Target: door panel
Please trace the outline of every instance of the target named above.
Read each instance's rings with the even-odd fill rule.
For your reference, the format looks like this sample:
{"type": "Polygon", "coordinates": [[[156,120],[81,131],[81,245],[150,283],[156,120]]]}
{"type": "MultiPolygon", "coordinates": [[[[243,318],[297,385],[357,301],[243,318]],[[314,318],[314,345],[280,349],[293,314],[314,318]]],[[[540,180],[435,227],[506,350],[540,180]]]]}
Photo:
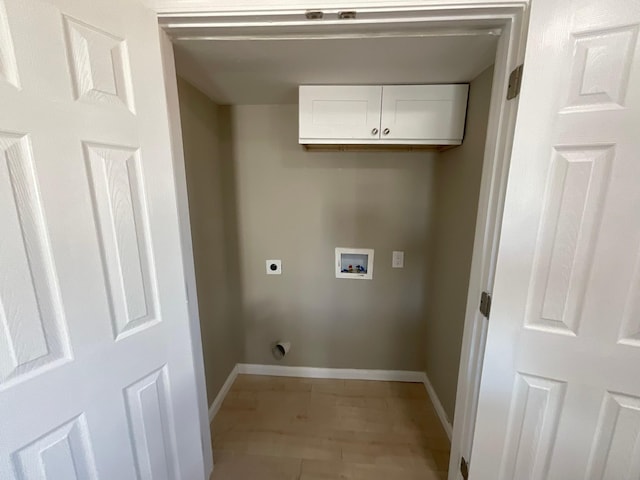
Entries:
{"type": "Polygon", "coordinates": [[[634,472],[638,472],[640,468],[640,445],[638,441],[638,431],[640,431],[640,398],[611,393],[607,392],[604,397],[596,429],[597,433],[593,443],[588,465],[586,478],[590,480],[601,479],[611,480],[618,479],[633,478],[634,472]]]}
{"type": "Polygon", "coordinates": [[[628,345],[634,347],[640,347],[640,251],[636,253],[635,267],[632,281],[625,302],[625,309],[617,343],[628,345]]]}
{"type": "Polygon", "coordinates": [[[151,326],[159,321],[156,315],[156,297],[152,277],[150,260],[152,253],[148,235],[146,205],[142,180],[142,167],[140,159],[140,152],[136,149],[84,143],[84,152],[90,175],[90,183],[96,221],[100,235],[103,268],[107,272],[109,300],[111,311],[114,336],[116,340],[139,329],[151,326]]]}
{"type": "Polygon", "coordinates": [[[0,277],[0,340],[0,392],[12,383],[37,372],[44,367],[69,358],[68,341],[65,329],[54,267],[51,260],[50,244],[46,228],[29,139],[27,135],[0,132],[0,223],[3,227],[3,233],[0,237],[0,272],[4,272],[0,277]]]}
{"type": "Polygon", "coordinates": [[[173,417],[167,393],[167,369],[163,368],[147,376],[125,389],[128,416],[133,437],[137,470],[140,479],[163,479],[180,478],[174,463],[177,457],[175,449],[175,437],[172,429],[173,417]]]}
{"type": "Polygon", "coordinates": [[[67,16],[63,16],[66,30],[67,53],[72,74],[75,98],[90,103],[102,103],[120,106],[126,106],[131,112],[135,113],[132,91],[132,82],[128,56],[128,50],[124,40],[67,16]]]}
{"type": "Polygon", "coordinates": [[[559,2],[536,0],[532,6],[525,64],[496,273],[493,302],[483,370],[471,469],[473,479],[635,479],[640,477],[640,384],[637,367],[640,363],[638,335],[640,238],[640,191],[638,187],[640,139],[636,131],[640,121],[640,48],[638,44],[640,5],[636,1],[590,0],[559,2]]]}
{"type": "Polygon", "coordinates": [[[4,2],[0,2],[0,82],[16,88],[20,88],[20,84],[13,43],[11,32],[8,21],[7,14],[4,2]]]}
{"type": "Polygon", "coordinates": [[[175,189],[156,15],[134,0],[0,0],[0,222],[0,439],[0,479],[61,479],[205,478],[192,348],[180,246],[175,189]]]}
{"type": "Polygon", "coordinates": [[[582,145],[574,147],[555,147],[552,153],[548,188],[545,197],[545,204],[541,232],[534,261],[533,288],[526,325],[532,328],[577,336],[581,317],[581,311],[584,292],[592,260],[595,231],[600,222],[602,212],[600,208],[609,183],[610,168],[615,153],[613,145],[582,145]]]}
{"type": "Polygon", "coordinates": [[[76,418],[46,434],[18,451],[14,454],[17,474],[19,479],[61,479],[78,480],[98,477],[90,445],[86,442],[88,437],[86,422],[83,415],[76,418]]]}
{"type": "Polygon", "coordinates": [[[558,420],[565,393],[566,383],[553,379],[533,376],[519,373],[515,379],[511,408],[510,427],[507,433],[506,449],[503,456],[502,478],[518,479],[523,478],[544,478],[553,448],[558,420]]]}

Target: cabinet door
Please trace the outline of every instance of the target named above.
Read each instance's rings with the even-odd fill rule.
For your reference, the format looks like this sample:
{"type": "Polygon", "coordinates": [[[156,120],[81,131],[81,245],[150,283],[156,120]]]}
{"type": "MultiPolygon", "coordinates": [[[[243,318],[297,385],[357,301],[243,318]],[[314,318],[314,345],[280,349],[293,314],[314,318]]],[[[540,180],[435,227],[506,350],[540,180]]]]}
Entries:
{"type": "Polygon", "coordinates": [[[381,139],[387,141],[396,140],[400,143],[447,144],[461,144],[463,136],[468,92],[468,85],[413,85],[383,86],[382,106],[381,139]]]}
{"type": "Polygon", "coordinates": [[[342,143],[351,140],[355,143],[373,140],[380,138],[380,117],[382,90],[382,86],[301,86],[299,93],[299,131],[300,143],[334,143],[338,140],[342,143]]]}

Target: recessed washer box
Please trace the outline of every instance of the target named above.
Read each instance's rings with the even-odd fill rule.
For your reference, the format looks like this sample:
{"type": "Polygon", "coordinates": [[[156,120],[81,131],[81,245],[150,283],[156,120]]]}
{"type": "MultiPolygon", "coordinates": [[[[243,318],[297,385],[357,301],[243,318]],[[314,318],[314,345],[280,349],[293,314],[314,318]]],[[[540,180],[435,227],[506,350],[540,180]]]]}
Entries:
{"type": "Polygon", "coordinates": [[[342,248],[339,247],[335,249],[336,278],[366,279],[371,280],[373,277],[374,255],[374,249],[342,248]]]}

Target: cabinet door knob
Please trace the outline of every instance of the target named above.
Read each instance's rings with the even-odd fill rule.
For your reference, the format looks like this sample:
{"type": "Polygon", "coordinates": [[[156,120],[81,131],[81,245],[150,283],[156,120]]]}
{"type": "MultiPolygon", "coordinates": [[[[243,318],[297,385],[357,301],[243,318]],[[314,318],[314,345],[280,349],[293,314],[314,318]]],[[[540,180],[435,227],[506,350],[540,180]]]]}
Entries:
{"type": "Polygon", "coordinates": [[[385,135],[388,135],[390,133],[390,129],[389,128],[385,128],[383,131],[384,136],[385,135]]]}
{"type": "Polygon", "coordinates": [[[378,128],[373,128],[371,132],[372,134],[373,135],[377,135],[379,131],[378,128]]]}

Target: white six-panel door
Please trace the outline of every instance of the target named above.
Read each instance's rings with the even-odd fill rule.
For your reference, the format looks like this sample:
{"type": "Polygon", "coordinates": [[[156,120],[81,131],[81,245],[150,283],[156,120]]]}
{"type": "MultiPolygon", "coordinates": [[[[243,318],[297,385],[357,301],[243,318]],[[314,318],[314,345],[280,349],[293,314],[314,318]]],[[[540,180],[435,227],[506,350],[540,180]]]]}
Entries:
{"type": "Polygon", "coordinates": [[[133,0],[0,0],[0,478],[4,480],[145,479],[203,479],[204,473],[193,364],[179,238],[165,96],[155,14],[133,0]]]}
{"type": "Polygon", "coordinates": [[[495,280],[494,300],[490,319],[470,473],[472,480],[636,480],[640,478],[640,47],[638,43],[640,4],[637,0],[533,0],[522,87],[495,280]]]}

